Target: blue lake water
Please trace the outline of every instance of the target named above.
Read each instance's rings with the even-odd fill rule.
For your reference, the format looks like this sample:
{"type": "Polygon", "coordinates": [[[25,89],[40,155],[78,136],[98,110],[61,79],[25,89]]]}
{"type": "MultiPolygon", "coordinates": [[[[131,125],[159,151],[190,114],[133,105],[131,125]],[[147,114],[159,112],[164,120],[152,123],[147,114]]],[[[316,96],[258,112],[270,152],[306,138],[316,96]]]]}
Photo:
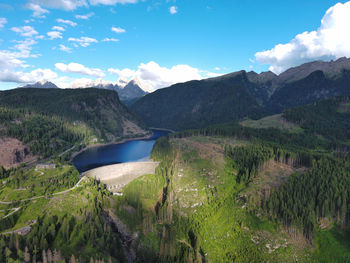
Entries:
{"type": "Polygon", "coordinates": [[[151,138],[144,140],[134,140],[119,144],[114,144],[103,146],[91,148],[81,153],[74,158],[73,162],[78,171],[83,172],[95,168],[106,165],[128,162],[139,161],[145,161],[149,160],[150,154],[152,150],[154,144],[157,139],[163,136],[167,136],[169,133],[168,131],[156,130],[152,130],[154,134],[151,138]]]}

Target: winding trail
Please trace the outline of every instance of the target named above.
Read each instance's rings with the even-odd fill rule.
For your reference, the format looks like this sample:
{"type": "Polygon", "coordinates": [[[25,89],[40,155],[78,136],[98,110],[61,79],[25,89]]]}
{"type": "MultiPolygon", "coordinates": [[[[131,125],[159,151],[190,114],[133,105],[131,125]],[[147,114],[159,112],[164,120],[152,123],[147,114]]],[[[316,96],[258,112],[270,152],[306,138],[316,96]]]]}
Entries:
{"type": "Polygon", "coordinates": [[[31,228],[31,226],[35,224],[36,222],[36,220],[32,220],[29,224],[21,228],[14,230],[0,233],[0,234],[4,235],[9,234],[17,234],[24,235],[30,232],[31,228]]]}
{"type": "MultiPolygon", "coordinates": [[[[38,196],[26,199],[19,200],[15,201],[0,201],[0,204],[4,204],[7,205],[12,204],[18,202],[32,201],[33,200],[44,198],[47,196],[43,195],[42,196],[38,196]]],[[[81,182],[87,177],[83,176],[77,183],[78,184],[74,185],[72,188],[59,192],[51,194],[53,195],[59,195],[67,193],[71,191],[80,186],[81,182]]]]}
{"type": "Polygon", "coordinates": [[[18,208],[12,208],[8,210],[12,210],[14,211],[10,213],[3,217],[3,219],[8,217],[18,211],[21,207],[16,207],[18,208]]]}

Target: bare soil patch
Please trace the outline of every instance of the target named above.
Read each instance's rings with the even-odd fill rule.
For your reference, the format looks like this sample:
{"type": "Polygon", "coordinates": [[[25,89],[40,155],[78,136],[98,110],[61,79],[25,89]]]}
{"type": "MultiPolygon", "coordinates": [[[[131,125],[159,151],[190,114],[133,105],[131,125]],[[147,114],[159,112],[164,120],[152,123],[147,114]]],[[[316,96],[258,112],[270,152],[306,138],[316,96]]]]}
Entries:
{"type": "Polygon", "coordinates": [[[136,124],[127,119],[124,119],[123,122],[123,134],[124,136],[129,135],[142,134],[146,134],[147,132],[147,131],[143,129],[136,124]]]}
{"type": "Polygon", "coordinates": [[[0,165],[6,168],[6,169],[19,166],[22,163],[29,162],[34,160],[38,157],[34,155],[30,151],[29,147],[25,146],[22,142],[14,138],[0,138],[0,165]]]}
{"type": "Polygon", "coordinates": [[[301,168],[297,169],[293,167],[283,163],[272,160],[270,162],[266,163],[258,175],[250,184],[250,186],[240,195],[245,195],[250,197],[251,201],[258,204],[262,200],[269,197],[272,189],[277,187],[281,185],[287,181],[288,177],[297,172],[304,172],[306,168],[301,168]]]}

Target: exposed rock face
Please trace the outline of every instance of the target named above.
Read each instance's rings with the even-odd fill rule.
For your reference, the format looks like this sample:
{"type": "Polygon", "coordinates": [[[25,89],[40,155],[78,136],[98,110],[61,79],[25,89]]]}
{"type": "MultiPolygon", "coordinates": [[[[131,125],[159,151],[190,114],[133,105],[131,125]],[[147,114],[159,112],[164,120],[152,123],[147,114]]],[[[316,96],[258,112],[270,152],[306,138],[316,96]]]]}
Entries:
{"type": "Polygon", "coordinates": [[[47,81],[40,81],[38,82],[37,82],[33,84],[29,84],[22,87],[20,88],[53,88],[58,89],[58,88],[54,83],[47,81]]]}
{"type": "Polygon", "coordinates": [[[16,167],[22,163],[34,160],[36,157],[31,153],[29,148],[25,146],[22,142],[16,139],[12,138],[0,138],[0,165],[7,169],[12,167],[16,167]]]}
{"type": "Polygon", "coordinates": [[[345,70],[350,70],[350,58],[343,57],[335,61],[326,62],[324,61],[317,61],[306,63],[296,67],[291,68],[282,73],[278,76],[279,82],[287,82],[287,83],[299,80],[305,78],[315,71],[322,71],[327,77],[332,78],[340,74],[345,70]]]}

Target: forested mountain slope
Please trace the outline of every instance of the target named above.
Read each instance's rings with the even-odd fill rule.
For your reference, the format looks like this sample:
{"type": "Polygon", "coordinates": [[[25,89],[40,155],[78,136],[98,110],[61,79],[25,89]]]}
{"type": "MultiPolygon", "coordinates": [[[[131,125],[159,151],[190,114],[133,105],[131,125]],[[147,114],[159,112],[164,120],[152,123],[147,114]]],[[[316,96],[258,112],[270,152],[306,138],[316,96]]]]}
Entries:
{"type": "Polygon", "coordinates": [[[345,70],[333,77],[328,77],[323,71],[316,71],[312,73],[305,78],[293,82],[287,83],[276,90],[267,104],[267,109],[272,112],[279,113],[291,107],[300,106],[315,102],[324,99],[328,99],[335,96],[350,95],[350,70],[345,70]]]}
{"type": "Polygon", "coordinates": [[[349,193],[350,167],[348,161],[341,157],[331,156],[329,150],[320,151],[322,142],[310,148],[299,140],[293,141],[299,135],[277,130],[270,137],[263,131],[257,129],[218,126],[207,129],[188,131],[171,135],[169,139],[163,138],[156,143],[152,153],[152,158],[161,162],[156,174],[142,177],[127,185],[123,192],[124,196],[116,199],[115,212],[134,234],[141,229],[142,234],[138,236],[135,246],[140,261],[157,262],[296,262],[347,262],[350,258],[350,250],[345,244],[349,243],[348,234],[349,193]]]}
{"type": "Polygon", "coordinates": [[[270,72],[258,73],[241,71],[214,78],[198,81],[192,81],[174,85],[168,88],[162,89],[145,96],[132,105],[131,110],[143,120],[148,126],[168,128],[179,130],[204,127],[209,125],[248,118],[255,118],[276,113],[281,113],[286,109],[311,103],[324,99],[328,99],[335,96],[350,95],[350,59],[343,58],[336,61],[326,62],[315,61],[288,70],[278,76],[270,72]]]}
{"type": "Polygon", "coordinates": [[[346,262],[350,260],[349,238],[350,160],[348,153],[348,116],[350,109],[348,97],[341,97],[291,109],[279,116],[300,127],[297,131],[285,129],[244,127],[236,123],[219,124],[204,128],[184,131],[157,140],[150,158],[160,162],[155,174],[142,176],[125,186],[121,195],[110,195],[103,185],[92,181],[84,181],[81,185],[62,195],[53,195],[53,193],[71,187],[79,180],[77,171],[72,167],[60,164],[55,170],[42,172],[24,168],[4,170],[0,168],[0,195],[0,201],[17,201],[9,204],[0,204],[0,224],[2,233],[32,224],[29,233],[23,236],[0,235],[0,260],[34,258],[43,261],[54,253],[60,259],[80,262],[101,259],[105,262],[185,262],[338,262],[346,262]],[[45,194],[41,199],[23,202],[17,200],[45,194]],[[18,205],[22,209],[7,216],[18,205]]]}
{"type": "Polygon", "coordinates": [[[195,128],[204,127],[212,124],[225,122],[246,117],[257,118],[264,115],[264,109],[255,101],[254,97],[259,96],[263,98],[267,97],[265,90],[260,90],[258,86],[249,82],[245,72],[240,72],[225,78],[186,82],[174,85],[168,88],[158,90],[151,94],[147,95],[136,102],[131,108],[133,112],[137,115],[148,125],[152,127],[164,127],[179,130],[189,128],[195,128]]]}
{"type": "Polygon", "coordinates": [[[57,153],[72,146],[76,143],[85,143],[117,141],[124,137],[131,137],[147,133],[144,126],[133,116],[125,106],[120,103],[117,93],[113,91],[94,89],[76,89],[72,90],[50,89],[26,89],[17,89],[0,92],[0,113],[1,127],[0,131],[1,137],[12,137],[18,139],[28,146],[33,153],[43,156],[48,156],[54,153],[57,153]]]}

